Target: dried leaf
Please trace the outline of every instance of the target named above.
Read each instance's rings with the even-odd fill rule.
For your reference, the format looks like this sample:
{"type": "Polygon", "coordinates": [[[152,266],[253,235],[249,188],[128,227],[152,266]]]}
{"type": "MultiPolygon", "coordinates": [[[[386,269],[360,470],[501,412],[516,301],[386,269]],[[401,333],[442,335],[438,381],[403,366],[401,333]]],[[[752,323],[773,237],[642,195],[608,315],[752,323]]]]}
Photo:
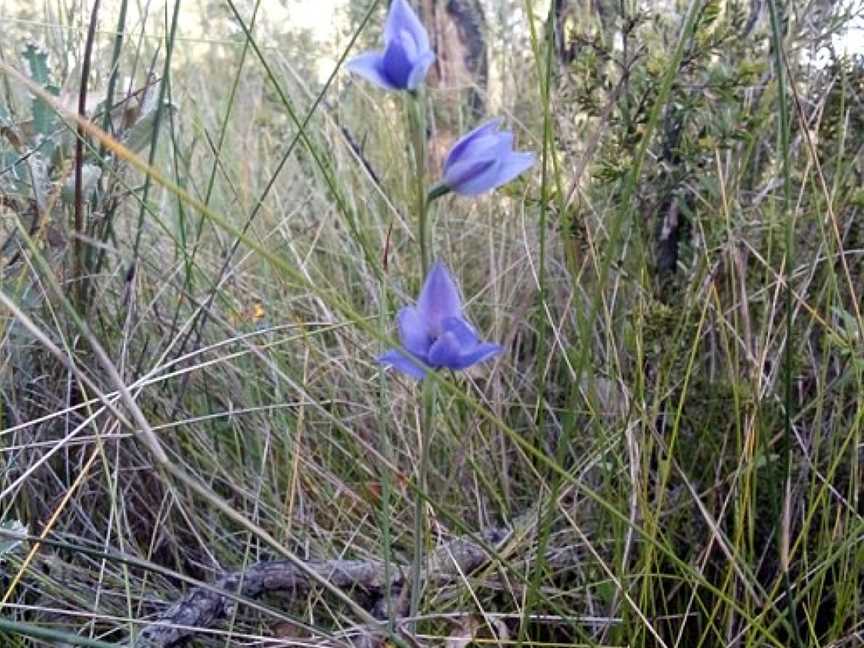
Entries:
{"type": "Polygon", "coordinates": [[[56,248],[63,247],[67,241],[61,228],[54,224],[48,223],[45,228],[45,237],[50,246],[56,248]]]}
{"type": "Polygon", "coordinates": [[[273,628],[273,637],[284,639],[298,638],[306,636],[306,633],[302,627],[294,623],[288,622],[279,622],[273,628]]]}
{"type": "Polygon", "coordinates": [[[493,641],[500,645],[509,641],[509,631],[505,623],[500,618],[484,619],[477,615],[466,615],[456,626],[448,637],[445,648],[464,648],[470,645],[477,639],[483,639],[482,646],[496,645],[493,641]],[[490,634],[490,627],[494,631],[490,634]]]}
{"type": "Polygon", "coordinates": [[[480,620],[474,615],[467,615],[461,619],[447,638],[446,648],[464,648],[473,642],[475,635],[481,624],[480,620]]]}
{"type": "Polygon", "coordinates": [[[15,128],[11,126],[0,126],[0,132],[9,142],[16,151],[20,151],[24,147],[24,142],[23,140],[15,128]]]}
{"type": "MultiPolygon", "coordinates": [[[[376,506],[380,504],[381,496],[383,492],[383,483],[378,480],[370,480],[359,483],[358,490],[361,496],[368,502],[376,506]]],[[[404,495],[408,485],[408,479],[406,475],[399,473],[390,487],[404,495]]]]}

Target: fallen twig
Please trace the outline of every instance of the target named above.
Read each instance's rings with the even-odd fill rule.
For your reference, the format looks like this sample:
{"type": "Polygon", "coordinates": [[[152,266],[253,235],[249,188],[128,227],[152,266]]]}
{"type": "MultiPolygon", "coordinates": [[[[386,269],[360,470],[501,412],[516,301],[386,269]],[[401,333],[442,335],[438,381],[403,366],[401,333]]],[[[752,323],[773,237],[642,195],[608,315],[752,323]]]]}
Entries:
{"type": "MultiPolygon", "coordinates": [[[[291,594],[307,590],[313,585],[307,574],[291,561],[276,560],[256,563],[246,569],[229,573],[223,576],[212,585],[193,589],[144,628],[131,645],[135,648],[169,648],[180,645],[199,632],[212,627],[221,619],[230,616],[235,605],[245,599],[253,599],[267,593],[279,592],[291,594]]],[[[309,568],[340,589],[359,588],[374,594],[384,594],[388,585],[385,575],[389,576],[389,587],[395,591],[410,585],[410,567],[392,563],[386,571],[384,562],[373,560],[314,560],[306,563],[309,568]]],[[[446,582],[458,578],[461,573],[470,572],[488,561],[490,557],[483,544],[498,546],[510,536],[511,529],[495,527],[483,531],[477,536],[480,542],[468,537],[460,537],[442,546],[429,556],[423,579],[426,584],[446,582]]],[[[368,639],[362,639],[362,645],[372,645],[368,639]]]]}

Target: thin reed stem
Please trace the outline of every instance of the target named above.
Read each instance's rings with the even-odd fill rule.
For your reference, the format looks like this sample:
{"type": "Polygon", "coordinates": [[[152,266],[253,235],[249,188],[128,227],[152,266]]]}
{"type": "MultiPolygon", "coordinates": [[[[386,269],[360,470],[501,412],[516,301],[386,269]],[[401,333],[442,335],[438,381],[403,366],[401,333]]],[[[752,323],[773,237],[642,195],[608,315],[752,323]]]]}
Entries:
{"type": "Polygon", "coordinates": [[[428,495],[428,469],[431,440],[434,430],[434,421],[437,392],[435,380],[429,379],[423,382],[422,395],[421,428],[421,452],[415,504],[414,553],[412,567],[412,582],[409,617],[415,618],[418,614],[422,592],[421,587],[427,522],[425,500],[428,495]]]}
{"type": "MultiPolygon", "coordinates": [[[[83,164],[83,149],[85,133],[79,125],[77,132],[75,162],[75,189],[74,220],[76,236],[74,244],[75,279],[78,283],[77,290],[79,308],[84,310],[87,291],[85,276],[85,270],[83,242],[82,237],[85,233],[86,225],[84,221],[83,164]]],[[[87,87],[89,81],[91,61],[100,4],[100,0],[94,0],[88,29],[82,68],[81,84],[78,100],[78,113],[80,117],[86,118],[87,87]]]]}
{"type": "Polygon", "coordinates": [[[781,218],[785,225],[785,251],[783,265],[785,275],[784,310],[786,329],[786,340],[783,357],[783,372],[784,432],[781,445],[781,453],[784,463],[784,475],[785,485],[776,483],[772,485],[775,495],[771,499],[774,511],[778,555],[780,560],[786,597],[786,610],[795,645],[800,646],[805,645],[800,633],[796,610],[796,601],[789,573],[788,546],[789,525],[784,523],[792,477],[792,423],[794,406],[792,369],[794,346],[792,280],[794,252],[794,227],[795,219],[790,209],[792,198],[790,155],[790,122],[783,59],[783,40],[781,26],[781,10],[774,0],[768,2],[771,31],[771,39],[777,87],[779,151],[782,162],[782,173],[783,185],[781,218]],[[781,498],[786,506],[781,506],[781,498]]]}
{"type": "Polygon", "coordinates": [[[418,240],[420,250],[421,268],[421,277],[426,275],[431,263],[431,255],[429,235],[429,220],[428,215],[429,201],[427,197],[425,172],[426,162],[426,121],[425,96],[421,90],[406,96],[409,127],[409,136],[414,155],[415,208],[417,216],[418,240]]]}
{"type": "MultiPolygon", "coordinates": [[[[391,519],[390,502],[392,487],[392,480],[391,471],[385,464],[381,470],[380,521],[385,581],[385,601],[388,623],[388,628],[392,633],[395,628],[395,609],[392,598],[392,585],[390,579],[392,556],[391,519]]],[[[386,373],[383,368],[379,373],[378,410],[378,429],[380,441],[381,452],[388,462],[393,462],[393,454],[387,426],[387,416],[389,395],[387,385],[386,373]]],[[[387,291],[385,282],[381,280],[379,292],[379,308],[378,317],[380,329],[385,330],[387,323],[387,291]]],[[[381,343],[380,348],[384,350],[385,346],[381,343]]]]}

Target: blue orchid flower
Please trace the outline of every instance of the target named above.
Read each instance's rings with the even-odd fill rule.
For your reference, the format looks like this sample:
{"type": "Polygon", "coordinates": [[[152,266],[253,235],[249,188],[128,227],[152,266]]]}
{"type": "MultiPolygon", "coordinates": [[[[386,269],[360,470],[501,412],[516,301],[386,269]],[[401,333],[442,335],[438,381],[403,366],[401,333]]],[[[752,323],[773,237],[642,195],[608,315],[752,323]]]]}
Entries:
{"type": "Polygon", "coordinates": [[[435,61],[435,54],[430,48],[428,35],[417,15],[406,0],[392,0],[384,28],[385,47],[383,52],[367,52],[354,57],[346,63],[346,68],[376,85],[389,90],[415,90],[424,79],[430,66],[435,61]]]}
{"type": "Polygon", "coordinates": [[[438,188],[431,191],[435,197],[449,190],[468,196],[480,194],[500,186],[510,181],[536,163],[536,157],[533,153],[513,152],[513,134],[508,131],[499,131],[503,119],[497,118],[485,123],[460,138],[449,151],[443,166],[443,178],[438,188]]]}
{"type": "Polygon", "coordinates": [[[422,380],[430,369],[447,368],[454,370],[462,370],[492,357],[502,351],[501,345],[480,341],[472,326],[463,318],[461,300],[457,288],[445,266],[440,261],[435,263],[427,276],[416,305],[403,307],[397,317],[400,341],[411,357],[402,350],[391,349],[377,359],[380,363],[394,368],[418,380],[422,380]]]}

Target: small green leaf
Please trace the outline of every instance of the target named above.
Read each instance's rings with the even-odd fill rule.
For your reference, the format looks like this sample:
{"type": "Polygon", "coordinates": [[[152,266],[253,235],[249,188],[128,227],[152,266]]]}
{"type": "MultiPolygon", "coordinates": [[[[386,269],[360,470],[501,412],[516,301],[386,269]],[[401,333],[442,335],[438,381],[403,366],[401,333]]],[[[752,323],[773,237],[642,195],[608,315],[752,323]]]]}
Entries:
{"type": "Polygon", "coordinates": [[[29,75],[31,79],[43,87],[47,87],[50,82],[50,72],[48,64],[48,55],[47,51],[39,47],[34,43],[30,42],[25,47],[22,56],[28,64],[29,75]]]}
{"type": "MultiPolygon", "coordinates": [[[[38,47],[33,43],[28,43],[21,55],[27,63],[30,78],[56,97],[59,95],[59,88],[51,82],[50,68],[48,64],[48,52],[38,47]]],[[[51,106],[39,97],[34,97],[32,102],[33,130],[36,135],[49,136],[58,127],[58,116],[51,106]]]]}

